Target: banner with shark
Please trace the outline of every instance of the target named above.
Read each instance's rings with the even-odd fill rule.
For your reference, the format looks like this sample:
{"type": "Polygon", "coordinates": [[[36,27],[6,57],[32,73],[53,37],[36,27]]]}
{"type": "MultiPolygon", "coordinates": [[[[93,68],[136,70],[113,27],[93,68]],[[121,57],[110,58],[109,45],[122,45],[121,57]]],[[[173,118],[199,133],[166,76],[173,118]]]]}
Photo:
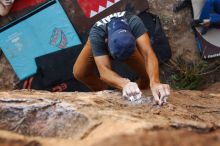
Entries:
{"type": "Polygon", "coordinates": [[[143,11],[148,9],[148,4],[147,0],[68,0],[62,1],[64,0],[59,0],[61,4],[66,12],[72,24],[73,24],[82,40],[84,38],[88,31],[95,22],[115,12],[124,11],[126,6],[128,6],[133,9],[136,14],[138,14],[143,11]]]}
{"type": "Polygon", "coordinates": [[[83,11],[86,17],[91,18],[105,10],[109,8],[121,0],[90,0],[90,2],[87,2],[87,0],[77,0],[77,1],[79,5],[83,11]]]}

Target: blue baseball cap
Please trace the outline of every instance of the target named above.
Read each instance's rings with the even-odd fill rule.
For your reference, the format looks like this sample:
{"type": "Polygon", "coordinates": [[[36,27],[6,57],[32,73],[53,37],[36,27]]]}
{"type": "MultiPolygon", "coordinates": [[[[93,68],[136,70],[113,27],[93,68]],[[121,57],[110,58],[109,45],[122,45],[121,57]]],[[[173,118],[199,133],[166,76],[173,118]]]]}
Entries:
{"type": "Polygon", "coordinates": [[[120,60],[124,60],[130,57],[133,53],[135,49],[136,45],[136,41],[130,30],[130,28],[125,19],[119,18],[114,18],[109,22],[108,27],[108,45],[109,51],[113,59],[120,60]]]}

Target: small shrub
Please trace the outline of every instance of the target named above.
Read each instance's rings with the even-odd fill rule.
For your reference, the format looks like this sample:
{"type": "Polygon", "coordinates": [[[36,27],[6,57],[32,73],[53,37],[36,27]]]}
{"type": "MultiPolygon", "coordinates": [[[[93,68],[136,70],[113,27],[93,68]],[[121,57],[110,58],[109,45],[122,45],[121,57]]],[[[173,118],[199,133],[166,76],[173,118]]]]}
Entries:
{"type": "Polygon", "coordinates": [[[206,61],[201,60],[193,62],[187,61],[185,60],[180,56],[172,60],[167,64],[165,64],[169,69],[169,74],[166,82],[167,82],[170,84],[172,88],[177,89],[185,89],[189,90],[198,89],[200,86],[204,78],[204,75],[211,73],[217,69],[220,68],[220,62],[218,61],[212,62],[214,63],[209,63],[206,61]]]}

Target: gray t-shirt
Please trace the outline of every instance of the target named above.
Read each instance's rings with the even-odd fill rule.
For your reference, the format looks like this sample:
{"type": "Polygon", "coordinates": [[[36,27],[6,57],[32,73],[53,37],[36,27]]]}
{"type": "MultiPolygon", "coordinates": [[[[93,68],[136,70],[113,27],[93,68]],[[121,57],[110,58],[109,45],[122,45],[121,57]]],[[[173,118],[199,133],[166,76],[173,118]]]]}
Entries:
{"type": "Polygon", "coordinates": [[[128,23],[132,34],[133,34],[136,39],[138,38],[146,32],[147,32],[147,30],[141,19],[137,16],[135,15],[129,14],[124,11],[125,12],[120,12],[112,14],[102,19],[94,24],[90,31],[90,35],[89,36],[91,44],[92,50],[94,56],[98,56],[109,55],[108,46],[106,41],[108,34],[107,28],[107,24],[111,21],[111,18],[116,17],[122,17],[127,20],[128,23]]]}

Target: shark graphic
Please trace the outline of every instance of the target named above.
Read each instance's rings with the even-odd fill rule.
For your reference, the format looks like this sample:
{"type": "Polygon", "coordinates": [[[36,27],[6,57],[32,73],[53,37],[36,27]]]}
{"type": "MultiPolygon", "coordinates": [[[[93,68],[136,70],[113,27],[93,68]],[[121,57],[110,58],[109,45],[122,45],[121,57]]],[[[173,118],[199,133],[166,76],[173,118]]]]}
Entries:
{"type": "Polygon", "coordinates": [[[53,47],[57,47],[61,49],[63,49],[67,47],[68,42],[67,38],[62,29],[58,28],[54,28],[50,41],[50,43],[53,47]]]}
{"type": "Polygon", "coordinates": [[[83,11],[86,17],[91,18],[102,12],[112,6],[120,1],[121,0],[77,0],[79,5],[83,11]]]}

